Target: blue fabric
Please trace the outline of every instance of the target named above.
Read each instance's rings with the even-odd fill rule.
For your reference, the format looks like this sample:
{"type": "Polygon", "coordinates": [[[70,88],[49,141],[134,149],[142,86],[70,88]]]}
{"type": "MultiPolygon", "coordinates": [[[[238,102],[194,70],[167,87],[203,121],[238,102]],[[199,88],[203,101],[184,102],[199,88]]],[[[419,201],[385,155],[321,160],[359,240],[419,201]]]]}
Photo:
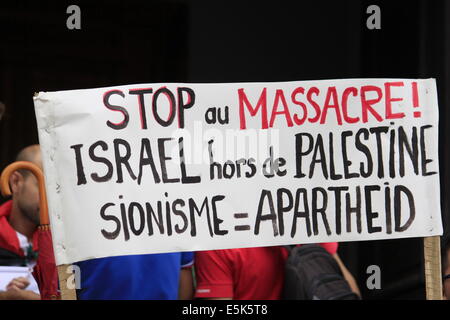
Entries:
{"type": "Polygon", "coordinates": [[[76,263],[80,268],[81,280],[81,287],[77,292],[78,299],[83,300],[89,300],[93,299],[100,300],[140,300],[144,299],[167,300],[165,299],[174,300],[178,298],[179,278],[180,271],[182,266],[192,263],[194,257],[192,252],[184,252],[180,253],[172,253],[124,256],[112,257],[89,260],[76,263]]]}

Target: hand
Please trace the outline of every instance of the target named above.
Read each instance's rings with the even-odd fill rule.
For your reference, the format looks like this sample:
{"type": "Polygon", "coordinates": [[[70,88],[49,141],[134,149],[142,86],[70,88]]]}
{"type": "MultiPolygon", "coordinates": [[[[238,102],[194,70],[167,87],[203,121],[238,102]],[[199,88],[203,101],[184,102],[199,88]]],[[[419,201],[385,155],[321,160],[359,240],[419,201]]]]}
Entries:
{"type": "Polygon", "coordinates": [[[7,286],[5,291],[0,291],[0,300],[40,300],[40,295],[35,293],[31,291],[26,290],[30,283],[28,279],[23,277],[19,277],[12,280],[7,286]]]}
{"type": "Polygon", "coordinates": [[[24,277],[17,277],[19,278],[14,278],[6,287],[7,291],[12,290],[23,290],[28,287],[30,283],[28,279],[24,277]]]}

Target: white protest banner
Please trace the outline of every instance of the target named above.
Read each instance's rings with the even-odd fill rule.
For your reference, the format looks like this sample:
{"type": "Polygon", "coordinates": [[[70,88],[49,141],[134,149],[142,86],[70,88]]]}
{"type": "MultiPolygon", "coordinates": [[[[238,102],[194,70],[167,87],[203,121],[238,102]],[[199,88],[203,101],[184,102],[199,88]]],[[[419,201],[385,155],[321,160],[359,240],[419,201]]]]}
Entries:
{"type": "Polygon", "coordinates": [[[192,84],[165,83],[117,86],[106,88],[39,93],[34,99],[43,158],[50,217],[57,264],[67,264],[83,260],[108,256],[308,243],[422,237],[442,234],[438,158],[438,107],[435,79],[346,79],[334,80],[263,83],[192,84]]]}

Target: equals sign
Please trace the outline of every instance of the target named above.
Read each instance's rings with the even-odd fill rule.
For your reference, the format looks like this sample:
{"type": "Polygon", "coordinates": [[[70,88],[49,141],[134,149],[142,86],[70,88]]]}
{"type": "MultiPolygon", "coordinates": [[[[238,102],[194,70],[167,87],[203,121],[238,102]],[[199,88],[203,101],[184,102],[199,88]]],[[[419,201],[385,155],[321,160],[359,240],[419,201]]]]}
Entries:
{"type": "MultiPolygon", "coordinates": [[[[250,230],[250,225],[238,225],[234,227],[235,231],[245,231],[250,230]]],[[[248,213],[235,213],[234,216],[235,219],[243,219],[248,218],[248,213]]]]}

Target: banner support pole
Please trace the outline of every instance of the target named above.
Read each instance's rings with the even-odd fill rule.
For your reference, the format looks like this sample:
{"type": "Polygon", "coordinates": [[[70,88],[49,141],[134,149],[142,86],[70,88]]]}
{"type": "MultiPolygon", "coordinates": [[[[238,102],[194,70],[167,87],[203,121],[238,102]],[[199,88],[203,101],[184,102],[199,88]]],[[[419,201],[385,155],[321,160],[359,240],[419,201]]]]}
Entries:
{"type": "Polygon", "coordinates": [[[57,265],[59,284],[61,296],[61,300],[77,300],[76,291],[74,288],[74,286],[67,282],[71,282],[72,281],[68,278],[74,275],[72,273],[68,273],[67,270],[69,269],[70,265],[59,265],[58,267],[57,265]]]}
{"type": "Polygon", "coordinates": [[[433,236],[429,237],[424,237],[424,263],[425,275],[426,297],[427,300],[443,300],[442,278],[441,265],[440,238],[440,236],[433,236]]]}

